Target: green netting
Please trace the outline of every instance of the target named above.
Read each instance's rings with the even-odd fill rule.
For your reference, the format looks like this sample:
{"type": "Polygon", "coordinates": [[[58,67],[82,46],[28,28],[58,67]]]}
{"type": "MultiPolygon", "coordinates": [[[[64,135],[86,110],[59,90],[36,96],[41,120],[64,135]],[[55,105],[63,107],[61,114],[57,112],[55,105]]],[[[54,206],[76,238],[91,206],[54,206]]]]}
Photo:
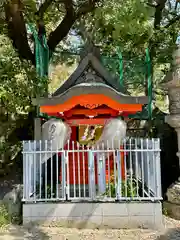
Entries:
{"type": "Polygon", "coordinates": [[[39,37],[37,33],[36,29],[33,24],[29,24],[29,28],[33,35],[35,40],[35,50],[36,66],[36,70],[39,76],[42,77],[46,77],[48,76],[49,60],[49,49],[47,43],[46,37],[43,34],[42,39],[39,39],[39,37]]]}
{"type": "MultiPolygon", "coordinates": [[[[39,37],[37,31],[34,25],[33,24],[29,24],[29,26],[28,26],[30,31],[33,35],[35,40],[35,53],[36,67],[36,71],[38,75],[42,78],[46,78],[46,84],[45,95],[48,91],[48,81],[47,76],[48,78],[49,60],[49,49],[47,43],[46,37],[43,35],[41,40],[39,37]]],[[[39,106],[37,106],[36,109],[36,113],[39,118],[39,106]]],[[[39,97],[38,95],[37,97],[39,97]]]]}
{"type": "Polygon", "coordinates": [[[152,92],[151,69],[151,65],[148,48],[146,50],[144,58],[142,57],[135,57],[124,55],[120,53],[118,53],[118,57],[108,56],[103,56],[102,59],[103,64],[111,73],[111,74],[115,76],[120,85],[123,85],[131,94],[132,95],[139,95],[139,94],[148,96],[148,105],[144,107],[142,112],[134,115],[132,115],[128,116],[132,118],[145,119],[151,119],[152,117],[152,92]]]}
{"type": "Polygon", "coordinates": [[[124,56],[120,55],[120,58],[106,57],[102,57],[103,63],[103,64],[111,73],[113,75],[117,78],[117,82],[119,79],[119,84],[123,85],[129,90],[135,91],[135,94],[137,94],[136,90],[137,92],[143,92],[145,88],[145,85],[147,77],[147,67],[145,63],[145,59],[141,59],[135,58],[131,60],[127,59],[124,56]]]}

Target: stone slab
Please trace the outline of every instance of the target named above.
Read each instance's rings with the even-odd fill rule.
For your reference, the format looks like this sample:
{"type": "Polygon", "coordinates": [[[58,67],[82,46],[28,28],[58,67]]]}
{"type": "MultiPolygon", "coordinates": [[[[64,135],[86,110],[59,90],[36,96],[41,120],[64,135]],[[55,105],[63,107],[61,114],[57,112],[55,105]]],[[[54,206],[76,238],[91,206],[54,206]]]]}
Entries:
{"type": "Polygon", "coordinates": [[[23,205],[23,223],[25,224],[31,222],[42,225],[61,225],[67,227],[96,228],[137,228],[141,227],[144,228],[159,229],[163,226],[162,217],[162,207],[160,202],[155,203],[149,202],[144,202],[139,203],[135,202],[111,203],[82,203],[39,203],[33,204],[27,203],[23,205]]]}

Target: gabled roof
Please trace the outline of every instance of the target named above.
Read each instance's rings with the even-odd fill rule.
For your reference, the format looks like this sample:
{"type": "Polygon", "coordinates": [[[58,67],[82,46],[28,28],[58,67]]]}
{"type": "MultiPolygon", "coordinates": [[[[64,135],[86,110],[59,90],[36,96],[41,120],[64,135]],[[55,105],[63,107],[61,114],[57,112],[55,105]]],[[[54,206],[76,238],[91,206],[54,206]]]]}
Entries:
{"type": "MultiPolygon", "coordinates": [[[[89,70],[91,67],[91,70],[95,71],[95,75],[98,76],[94,78],[92,82],[101,83],[105,84],[110,87],[121,93],[126,93],[125,91],[120,85],[117,80],[113,78],[101,63],[99,59],[92,53],[88,53],[82,60],[75,71],[72,74],[65,82],[65,83],[52,94],[52,96],[57,96],[63,93],[67,90],[78,84],[84,83],[84,84],[88,81],[82,77],[85,72],[89,70]]],[[[88,83],[90,82],[89,80],[88,83]]]]}
{"type": "Polygon", "coordinates": [[[51,106],[61,104],[63,104],[73,97],[79,96],[83,94],[87,95],[90,94],[103,94],[105,93],[107,97],[109,97],[113,100],[119,103],[124,104],[141,104],[143,105],[148,103],[148,98],[145,96],[140,96],[138,97],[134,96],[130,96],[117,91],[103,83],[88,83],[84,84],[82,83],[74,86],[70,88],[61,94],[56,96],[48,97],[50,98],[45,98],[33,99],[33,103],[34,105],[47,106],[45,105],[51,106]]]}
{"type": "Polygon", "coordinates": [[[127,91],[122,87],[118,81],[112,77],[106,69],[101,63],[99,53],[98,55],[98,50],[95,46],[91,45],[89,48],[85,48],[83,54],[82,59],[76,70],[72,74],[61,87],[56,90],[52,95],[47,98],[33,99],[33,104],[43,106],[52,106],[60,104],[64,104],[70,99],[75,98],[81,95],[90,95],[94,94],[99,95],[104,95],[108,97],[117,103],[124,104],[137,104],[144,105],[148,103],[148,97],[144,96],[137,97],[129,95],[127,91]]]}

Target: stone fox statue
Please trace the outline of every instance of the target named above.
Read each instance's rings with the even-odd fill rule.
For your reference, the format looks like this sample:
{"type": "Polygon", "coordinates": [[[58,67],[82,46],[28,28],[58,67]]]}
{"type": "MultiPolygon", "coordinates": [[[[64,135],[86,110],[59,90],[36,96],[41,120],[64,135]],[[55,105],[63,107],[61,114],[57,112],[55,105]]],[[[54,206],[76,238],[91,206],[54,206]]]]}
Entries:
{"type": "Polygon", "coordinates": [[[97,142],[96,141],[95,148],[99,145],[100,148],[103,145],[104,150],[105,149],[110,148],[115,149],[113,148],[118,149],[120,148],[120,144],[122,144],[122,141],[125,139],[126,135],[127,126],[126,122],[119,118],[115,118],[117,119],[112,119],[108,121],[106,125],[104,127],[102,134],[97,142]]]}
{"type": "Polygon", "coordinates": [[[42,154],[41,160],[42,162],[42,189],[44,189],[45,183],[47,179],[47,184],[51,186],[51,179],[52,181],[53,189],[56,184],[58,178],[58,183],[59,181],[58,177],[61,167],[61,158],[60,154],[56,154],[56,151],[59,150],[63,149],[67,142],[70,138],[71,134],[71,129],[66,123],[59,119],[60,120],[54,119],[50,119],[50,120],[44,123],[42,127],[42,146],[46,151],[50,151],[50,153],[48,153],[42,154]],[[58,165],[58,169],[57,170],[57,165],[58,165]],[[58,164],[57,163],[58,160],[58,164]]]}

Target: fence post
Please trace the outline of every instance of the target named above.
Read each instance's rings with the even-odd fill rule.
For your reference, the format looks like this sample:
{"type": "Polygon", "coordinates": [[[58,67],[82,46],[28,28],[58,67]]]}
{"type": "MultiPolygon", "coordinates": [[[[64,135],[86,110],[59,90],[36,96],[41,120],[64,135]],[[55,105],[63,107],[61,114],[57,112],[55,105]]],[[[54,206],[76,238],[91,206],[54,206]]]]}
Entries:
{"type": "Polygon", "coordinates": [[[89,193],[92,200],[94,200],[96,191],[95,186],[95,174],[94,159],[94,155],[93,151],[89,150],[88,153],[88,162],[89,178],[89,193]]]}
{"type": "Polygon", "coordinates": [[[34,151],[35,151],[33,147],[34,147],[34,145],[32,141],[24,141],[23,144],[23,161],[24,167],[23,167],[25,171],[25,177],[24,175],[23,179],[25,182],[24,192],[25,196],[25,200],[29,200],[29,199],[34,193],[34,180],[35,182],[34,175],[34,151]]]}
{"type": "Polygon", "coordinates": [[[161,178],[161,170],[160,155],[160,141],[159,139],[155,139],[154,142],[155,159],[155,163],[156,169],[155,168],[156,175],[156,188],[157,198],[161,199],[162,197],[162,193],[161,178]]]}
{"type": "Polygon", "coordinates": [[[151,191],[156,192],[156,186],[155,182],[156,176],[155,178],[156,172],[157,171],[154,171],[155,166],[154,161],[154,157],[156,149],[154,145],[154,138],[152,139],[148,139],[148,151],[147,151],[149,163],[148,162],[149,168],[148,166],[149,176],[149,180],[148,187],[150,191],[151,193],[151,191]]]}
{"type": "Polygon", "coordinates": [[[106,190],[106,184],[105,171],[106,173],[105,169],[106,167],[105,162],[105,158],[104,153],[98,153],[97,156],[97,166],[98,170],[97,168],[98,176],[98,185],[99,189],[98,189],[100,194],[103,194],[106,190]]]}
{"type": "Polygon", "coordinates": [[[122,167],[121,162],[121,153],[120,151],[116,151],[116,155],[117,171],[117,175],[118,175],[117,179],[117,183],[116,196],[117,200],[120,200],[121,196],[121,182],[122,178],[121,173],[121,165],[122,167]]]}
{"type": "Polygon", "coordinates": [[[26,185],[27,181],[26,177],[27,179],[26,170],[26,154],[24,153],[25,151],[25,141],[23,141],[23,199],[21,200],[25,201],[27,195],[26,190],[27,192],[27,186],[26,185]]]}
{"type": "MultiPolygon", "coordinates": [[[[62,197],[65,198],[66,198],[67,191],[66,176],[66,169],[67,169],[66,167],[67,163],[67,159],[65,153],[65,151],[63,151],[62,154],[61,162],[62,174],[62,197]]],[[[59,199],[59,196],[58,197],[59,199]]]]}

